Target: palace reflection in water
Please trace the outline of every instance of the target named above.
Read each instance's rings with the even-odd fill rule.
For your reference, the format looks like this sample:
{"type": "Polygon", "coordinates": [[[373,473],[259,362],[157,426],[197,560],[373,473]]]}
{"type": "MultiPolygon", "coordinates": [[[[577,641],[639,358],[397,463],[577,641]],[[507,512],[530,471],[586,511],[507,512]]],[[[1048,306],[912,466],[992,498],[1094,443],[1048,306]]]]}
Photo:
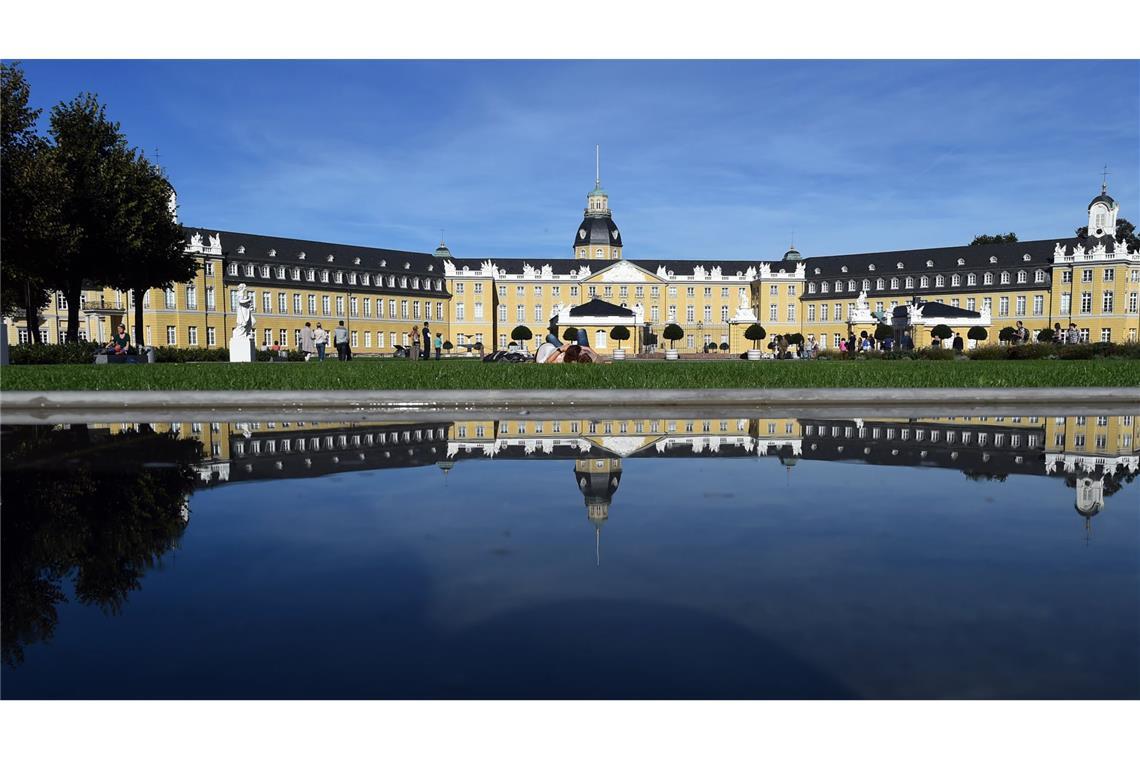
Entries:
{"type": "Polygon", "coordinates": [[[1112,499],[1140,473],[1140,425],[1136,416],[1041,416],[1009,417],[938,417],[903,419],[766,418],[524,419],[410,423],[320,423],[282,420],[253,423],[207,422],[6,427],[3,432],[3,653],[6,664],[19,670],[27,647],[52,639],[68,582],[74,586],[73,601],[113,615],[193,529],[193,492],[370,471],[437,470],[445,483],[454,470],[484,462],[490,473],[506,473],[489,481],[489,492],[511,488],[511,474],[538,462],[567,462],[565,480],[551,480],[553,499],[561,488],[579,490],[597,564],[612,504],[621,504],[623,472],[629,484],[642,459],[775,459],[782,467],[778,481],[734,485],[764,494],[774,488],[800,489],[812,484],[798,462],[851,463],[877,468],[958,470],[969,480],[1002,481],[1012,475],[1063,481],[1071,497],[1039,505],[1044,510],[1075,509],[1072,531],[1086,542],[1092,540],[1094,520],[1112,501],[1135,506],[1135,500],[1112,499]]]}

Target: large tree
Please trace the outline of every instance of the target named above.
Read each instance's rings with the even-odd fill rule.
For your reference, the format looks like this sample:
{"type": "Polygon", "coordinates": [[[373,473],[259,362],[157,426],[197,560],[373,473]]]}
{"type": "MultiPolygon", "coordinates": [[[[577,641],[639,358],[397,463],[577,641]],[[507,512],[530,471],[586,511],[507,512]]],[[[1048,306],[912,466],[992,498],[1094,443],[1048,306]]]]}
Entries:
{"type": "Polygon", "coordinates": [[[30,89],[22,71],[17,64],[0,64],[0,78],[2,82],[2,101],[0,107],[0,245],[3,251],[3,262],[0,266],[0,313],[8,317],[24,311],[31,341],[38,343],[40,339],[38,325],[40,309],[48,304],[49,295],[42,268],[43,249],[64,233],[59,223],[59,188],[46,152],[47,144],[36,132],[36,123],[41,110],[29,108],[30,89]]]}
{"type": "Polygon", "coordinates": [[[118,208],[116,249],[111,256],[113,267],[108,284],[118,289],[132,291],[136,346],[143,345],[143,298],[146,290],[153,287],[166,288],[194,277],[197,267],[194,257],[184,254],[185,236],[182,226],[174,219],[169,206],[172,188],[160,168],[141,155],[132,157],[124,171],[126,193],[123,204],[118,208]]]}
{"type": "MultiPolygon", "coordinates": [[[[1135,251],[1140,249],[1140,236],[1137,235],[1135,227],[1131,222],[1122,217],[1118,217],[1116,228],[1116,238],[1127,243],[1130,251],[1135,251]]],[[[1079,228],[1075,231],[1077,237],[1083,240],[1087,238],[1088,234],[1088,230],[1087,225],[1079,228]]]]}
{"type": "Polygon", "coordinates": [[[134,156],[121,132],[119,124],[108,119],[104,108],[92,94],[82,94],[69,102],[56,105],[50,114],[50,133],[55,143],[50,149],[50,159],[67,181],[62,208],[63,222],[74,231],[69,245],[63,245],[46,257],[46,281],[53,289],[63,293],[68,302],[67,341],[78,340],[80,295],[84,287],[100,287],[111,284],[117,269],[116,258],[124,237],[122,228],[123,208],[127,204],[130,169],[134,156]]]}

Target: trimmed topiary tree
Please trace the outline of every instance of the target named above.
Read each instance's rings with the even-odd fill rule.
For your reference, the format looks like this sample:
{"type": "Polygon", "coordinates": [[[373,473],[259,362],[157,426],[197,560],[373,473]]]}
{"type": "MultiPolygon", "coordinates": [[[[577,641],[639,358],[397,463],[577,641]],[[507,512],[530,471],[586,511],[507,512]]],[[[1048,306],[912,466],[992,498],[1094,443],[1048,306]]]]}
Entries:
{"type": "Polygon", "coordinates": [[[894,332],[893,328],[889,325],[880,323],[876,327],[874,333],[874,338],[880,342],[889,338],[893,338],[894,332]]]}
{"type": "Polygon", "coordinates": [[[665,339],[670,341],[670,347],[671,349],[675,347],[675,342],[683,338],[684,336],[684,331],[677,323],[671,323],[665,327],[662,334],[665,339]]]}
{"type": "Polygon", "coordinates": [[[793,333],[787,336],[788,343],[791,345],[802,346],[804,342],[804,337],[801,333],[793,333]]]}
{"type": "Polygon", "coordinates": [[[613,328],[610,333],[610,337],[614,340],[618,342],[618,349],[621,350],[621,344],[624,340],[628,340],[630,337],[630,331],[626,326],[618,325],[613,328]]]}
{"type": "Polygon", "coordinates": [[[754,349],[758,349],[758,344],[767,334],[765,329],[758,323],[754,323],[747,328],[744,335],[746,339],[752,341],[754,344],[754,349]]]}
{"type": "Polygon", "coordinates": [[[932,337],[942,340],[947,340],[951,338],[953,334],[951,328],[944,324],[937,324],[931,330],[932,337]]]}
{"type": "Polygon", "coordinates": [[[444,350],[449,352],[453,350],[454,346],[451,341],[443,341],[442,347],[444,350]]]}
{"type": "Polygon", "coordinates": [[[721,351],[727,352],[729,349],[729,344],[726,342],[722,342],[719,347],[721,351]]]}
{"type": "Polygon", "coordinates": [[[1044,328],[1038,332],[1036,338],[1039,343],[1051,343],[1055,337],[1055,333],[1053,329],[1049,328],[1044,328]]]}
{"type": "Polygon", "coordinates": [[[988,337],[988,331],[983,326],[975,326],[968,329],[967,337],[977,342],[985,341],[988,337]]]}
{"type": "Polygon", "coordinates": [[[532,331],[525,325],[517,325],[512,331],[510,336],[513,341],[529,341],[533,336],[532,331]]]}
{"type": "Polygon", "coordinates": [[[1016,337],[1016,329],[1010,325],[1001,329],[999,333],[999,341],[1004,342],[1012,342],[1016,337]]]}

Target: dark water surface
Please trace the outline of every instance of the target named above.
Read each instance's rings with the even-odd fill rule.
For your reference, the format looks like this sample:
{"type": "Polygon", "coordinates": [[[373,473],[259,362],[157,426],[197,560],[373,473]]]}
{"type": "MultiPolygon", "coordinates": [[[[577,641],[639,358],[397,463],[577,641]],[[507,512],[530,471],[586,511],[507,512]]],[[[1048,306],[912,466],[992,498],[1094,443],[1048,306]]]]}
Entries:
{"type": "Polygon", "coordinates": [[[889,420],[721,419],[506,421],[408,424],[217,424],[9,427],[2,430],[3,698],[1140,698],[1140,489],[1135,417],[1038,417],[889,420]]]}

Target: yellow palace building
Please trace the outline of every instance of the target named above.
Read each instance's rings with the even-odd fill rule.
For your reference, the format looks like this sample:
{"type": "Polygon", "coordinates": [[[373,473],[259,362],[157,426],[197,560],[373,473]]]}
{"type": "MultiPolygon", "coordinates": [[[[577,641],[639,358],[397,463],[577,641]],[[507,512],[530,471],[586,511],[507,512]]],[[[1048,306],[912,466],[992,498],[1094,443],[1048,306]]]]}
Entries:
{"type": "MultiPolygon", "coordinates": [[[[1105,188],[1087,206],[1088,236],[977,246],[806,257],[794,249],[772,259],[629,259],[605,191],[597,178],[565,258],[465,258],[453,256],[442,242],[434,252],[405,251],[188,227],[185,252],[200,264],[195,278],[168,290],[152,289],[144,299],[144,341],[149,345],[184,347],[227,347],[234,324],[237,286],[244,283],[254,294],[257,345],[296,348],[305,321],[330,330],[343,319],[355,354],[388,355],[422,324],[458,348],[480,343],[488,350],[507,347],[513,329],[524,324],[540,342],[553,322],[561,335],[568,327],[585,330],[593,347],[605,354],[617,347],[609,334],[618,324],[628,327],[631,337],[622,347],[633,352],[664,342],[660,333],[672,322],[685,331],[675,348],[691,354],[714,342],[737,354],[752,345],[742,335],[750,324],[760,322],[770,334],[799,333],[825,347],[836,347],[850,329],[857,333],[882,321],[914,335],[916,345],[927,345],[930,328],[941,322],[964,334],[972,326],[985,326],[992,343],[1000,330],[1021,320],[1030,331],[1075,322],[1084,340],[1123,342],[1140,338],[1140,253],[1117,236],[1118,205],[1105,188]]],[[[81,337],[106,342],[121,321],[134,331],[128,295],[107,289],[86,291],[80,306],[81,337]]],[[[41,336],[45,343],[62,340],[69,304],[57,294],[42,313],[41,336]]],[[[22,319],[6,320],[9,343],[27,343],[30,337],[22,319]]]]}

